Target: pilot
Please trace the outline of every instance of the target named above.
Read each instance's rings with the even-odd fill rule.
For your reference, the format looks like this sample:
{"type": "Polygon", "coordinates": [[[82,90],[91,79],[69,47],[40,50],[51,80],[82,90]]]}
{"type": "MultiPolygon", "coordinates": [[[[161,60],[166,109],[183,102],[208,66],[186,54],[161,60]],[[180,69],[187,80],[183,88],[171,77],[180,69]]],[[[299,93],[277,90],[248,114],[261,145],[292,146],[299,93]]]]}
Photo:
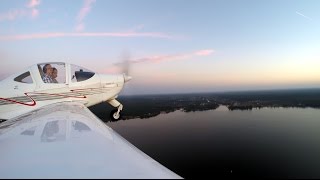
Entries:
{"type": "Polygon", "coordinates": [[[54,67],[53,67],[52,78],[53,83],[58,83],[57,79],[56,81],[58,70],[54,67]]]}
{"type": "Polygon", "coordinates": [[[53,83],[52,75],[53,69],[50,64],[45,64],[43,68],[44,75],[43,78],[42,78],[45,83],[53,83]]]}

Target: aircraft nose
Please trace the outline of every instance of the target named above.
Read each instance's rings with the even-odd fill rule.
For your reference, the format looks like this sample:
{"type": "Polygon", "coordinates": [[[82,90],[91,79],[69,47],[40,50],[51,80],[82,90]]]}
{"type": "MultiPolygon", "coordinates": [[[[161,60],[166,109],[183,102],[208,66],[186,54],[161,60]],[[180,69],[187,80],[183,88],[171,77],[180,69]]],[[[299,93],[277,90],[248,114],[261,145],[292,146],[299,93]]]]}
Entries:
{"type": "Polygon", "coordinates": [[[124,74],[123,77],[124,75],[124,81],[127,82],[131,80],[133,78],[130,76],[128,76],[124,74]]]}

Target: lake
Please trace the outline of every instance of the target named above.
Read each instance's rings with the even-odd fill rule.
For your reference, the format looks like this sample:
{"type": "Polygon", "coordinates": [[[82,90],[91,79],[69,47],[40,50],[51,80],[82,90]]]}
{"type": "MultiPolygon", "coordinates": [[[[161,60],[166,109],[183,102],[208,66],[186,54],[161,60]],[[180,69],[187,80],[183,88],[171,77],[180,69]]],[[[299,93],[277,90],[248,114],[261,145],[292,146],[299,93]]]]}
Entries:
{"type": "Polygon", "coordinates": [[[160,163],[181,176],[185,178],[210,177],[228,178],[233,177],[237,178],[242,177],[253,178],[257,177],[272,178],[320,178],[320,110],[311,108],[269,108],[255,109],[251,111],[230,111],[224,106],[220,106],[218,109],[198,112],[187,112],[177,111],[167,114],[161,114],[155,117],[144,119],[138,119],[122,120],[115,122],[107,122],[108,125],[134,145],[160,163]]]}

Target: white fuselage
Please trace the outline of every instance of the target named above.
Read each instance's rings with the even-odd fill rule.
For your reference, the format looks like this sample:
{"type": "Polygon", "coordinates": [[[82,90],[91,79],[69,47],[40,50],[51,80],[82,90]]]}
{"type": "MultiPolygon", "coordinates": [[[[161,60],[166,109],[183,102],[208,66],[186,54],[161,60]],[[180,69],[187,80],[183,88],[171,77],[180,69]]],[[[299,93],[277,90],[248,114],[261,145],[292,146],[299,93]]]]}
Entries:
{"type": "Polygon", "coordinates": [[[37,65],[33,65],[24,71],[15,74],[0,82],[0,119],[9,119],[44,106],[50,104],[61,102],[79,102],[88,107],[115,98],[119,93],[123,87],[124,83],[124,75],[104,75],[95,73],[90,79],[79,82],[73,82],[71,79],[72,77],[70,73],[70,64],[64,64],[66,71],[66,78],[65,83],[56,84],[50,83],[44,83],[39,72],[37,65]],[[32,83],[23,83],[15,81],[15,78],[22,73],[29,71],[32,78],[32,83]]]}

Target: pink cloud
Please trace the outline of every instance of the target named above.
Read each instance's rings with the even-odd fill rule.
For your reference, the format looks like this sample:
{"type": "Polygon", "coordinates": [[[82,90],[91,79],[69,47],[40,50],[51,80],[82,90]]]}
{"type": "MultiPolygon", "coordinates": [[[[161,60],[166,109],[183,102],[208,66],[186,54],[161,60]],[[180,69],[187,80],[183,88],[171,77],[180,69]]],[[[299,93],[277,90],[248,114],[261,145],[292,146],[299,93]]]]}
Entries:
{"type": "Polygon", "coordinates": [[[30,0],[28,4],[27,5],[28,8],[31,8],[31,17],[33,18],[37,18],[35,17],[39,16],[39,9],[38,11],[37,6],[39,6],[41,2],[40,0],[30,0]]]}
{"type": "Polygon", "coordinates": [[[95,0],[85,0],[84,3],[84,4],[79,13],[78,12],[77,20],[79,21],[83,21],[83,20],[87,14],[91,11],[92,5],[94,2],[95,4],[95,0]]]}
{"type": "Polygon", "coordinates": [[[64,33],[45,33],[43,34],[32,34],[20,35],[4,36],[0,36],[0,40],[21,40],[36,39],[49,38],[56,37],[60,37],[64,36],[64,33]]]}
{"type": "Polygon", "coordinates": [[[190,58],[190,54],[179,54],[175,55],[159,55],[147,57],[137,59],[133,60],[130,61],[133,63],[140,63],[145,62],[158,63],[168,61],[181,60],[190,58]]]}
{"type": "MultiPolygon", "coordinates": [[[[128,60],[129,62],[134,64],[139,63],[158,63],[172,61],[185,60],[193,58],[195,56],[208,56],[210,55],[215,51],[211,49],[207,49],[205,50],[199,50],[192,53],[186,53],[170,55],[157,55],[146,57],[135,59],[128,60]]],[[[116,63],[109,67],[108,68],[101,71],[101,73],[106,73],[113,74],[122,73],[122,68],[120,68],[124,65],[121,63],[116,63]]]]}
{"type": "Polygon", "coordinates": [[[84,19],[91,10],[92,9],[92,5],[97,1],[95,0],[84,0],[84,2],[83,6],[80,10],[78,14],[77,19],[76,31],[83,31],[85,26],[83,21],[84,19]]]}
{"type": "Polygon", "coordinates": [[[26,7],[31,9],[31,11],[30,11],[25,8],[21,9],[15,9],[8,11],[10,12],[1,13],[0,16],[0,22],[3,21],[12,21],[18,18],[31,15],[32,19],[33,18],[37,17],[39,15],[39,11],[36,7],[40,5],[40,0],[30,0],[26,7]]]}
{"type": "Polygon", "coordinates": [[[205,50],[200,50],[195,52],[195,55],[202,56],[207,56],[213,53],[215,51],[211,49],[207,49],[205,50]]]}
{"type": "Polygon", "coordinates": [[[30,0],[28,4],[27,5],[28,8],[33,8],[39,5],[40,5],[40,0],[30,0]]]}
{"type": "Polygon", "coordinates": [[[35,9],[32,9],[31,16],[34,18],[38,16],[39,14],[39,10],[35,9]]]}
{"type": "Polygon", "coordinates": [[[71,33],[55,32],[53,33],[44,33],[34,34],[14,35],[0,36],[0,41],[6,41],[21,40],[42,39],[52,38],[63,37],[140,37],[161,38],[167,38],[167,39],[171,38],[171,36],[164,33],[158,32],[124,32],[126,33],[120,32],[101,32],[95,33],[97,32],[92,33],[88,32],[84,33],[78,32],[80,33],[71,33]]]}
{"type": "Polygon", "coordinates": [[[26,11],[19,9],[15,9],[13,10],[8,11],[10,12],[2,13],[0,15],[0,21],[6,21],[10,20],[10,21],[14,20],[19,17],[25,16],[27,14],[26,11]]]}
{"type": "Polygon", "coordinates": [[[215,51],[211,49],[205,49],[207,50],[202,50],[196,51],[193,53],[187,53],[171,55],[159,55],[147,57],[131,60],[131,63],[140,63],[145,62],[158,63],[168,61],[184,60],[193,58],[195,56],[208,56],[210,55],[215,51]]]}
{"type": "Polygon", "coordinates": [[[84,30],[84,24],[83,23],[79,23],[78,25],[77,23],[76,30],[78,32],[80,32],[84,30]]]}

